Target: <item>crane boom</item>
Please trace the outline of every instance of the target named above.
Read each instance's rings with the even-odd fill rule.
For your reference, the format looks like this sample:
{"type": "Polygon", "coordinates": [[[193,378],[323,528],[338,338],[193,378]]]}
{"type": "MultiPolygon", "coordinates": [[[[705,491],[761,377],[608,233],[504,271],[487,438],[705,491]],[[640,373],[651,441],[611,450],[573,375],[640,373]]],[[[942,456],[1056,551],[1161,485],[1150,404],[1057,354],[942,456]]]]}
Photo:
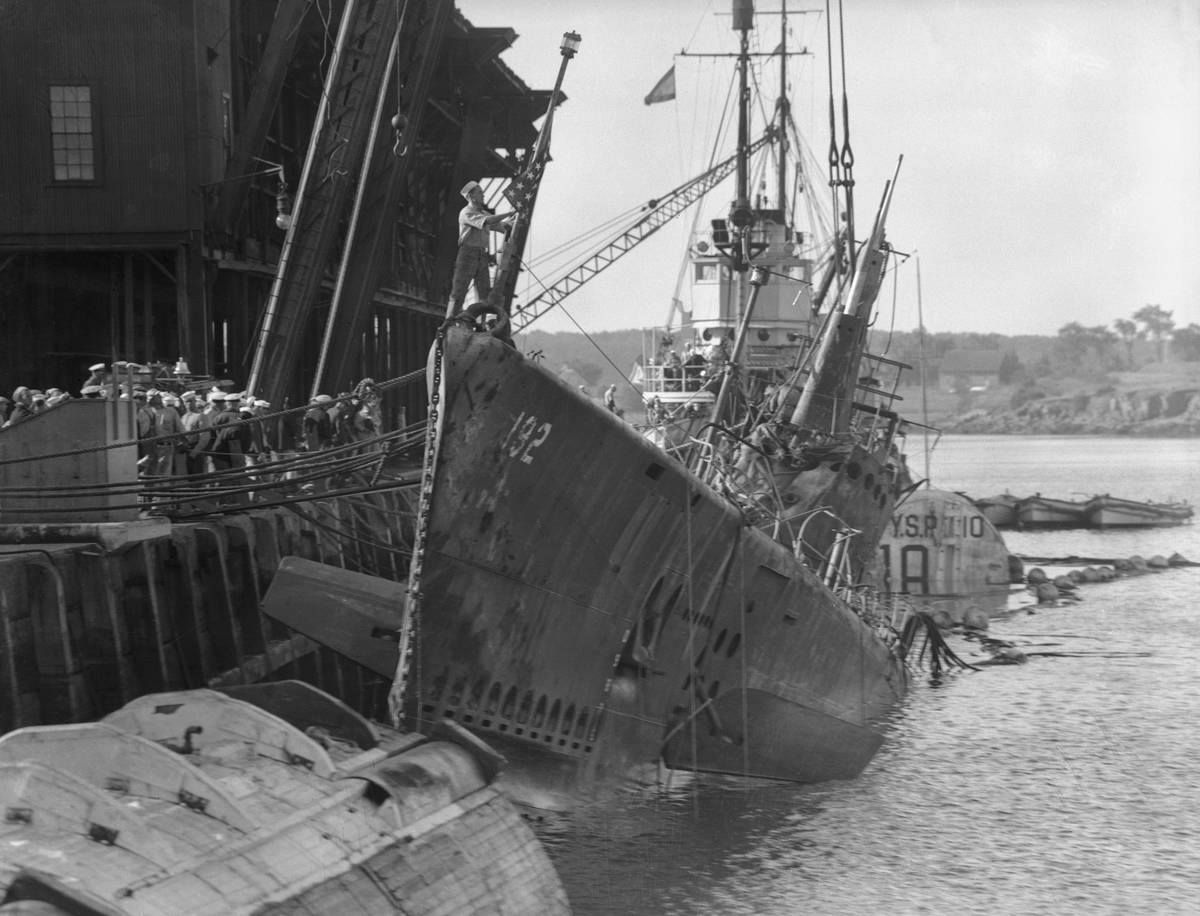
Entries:
{"type": "Polygon", "coordinates": [[[320,298],[326,267],[337,242],[342,221],[348,217],[353,203],[353,180],[369,141],[380,84],[385,82],[396,31],[392,4],[358,0],[347,0],[298,188],[291,222],[282,247],[274,281],[264,311],[246,389],[271,402],[281,403],[300,362],[305,330],[320,298]]]}
{"type": "MultiPolygon", "coordinates": [[[[737,165],[739,154],[734,154],[708,170],[653,201],[633,225],[607,241],[577,265],[514,312],[512,319],[513,332],[520,331],[560,303],[563,299],[638,245],[706,194],[732,173],[737,165]]],[[[746,155],[752,155],[775,138],[776,128],[772,124],[762,136],[750,145],[746,155]]]]}

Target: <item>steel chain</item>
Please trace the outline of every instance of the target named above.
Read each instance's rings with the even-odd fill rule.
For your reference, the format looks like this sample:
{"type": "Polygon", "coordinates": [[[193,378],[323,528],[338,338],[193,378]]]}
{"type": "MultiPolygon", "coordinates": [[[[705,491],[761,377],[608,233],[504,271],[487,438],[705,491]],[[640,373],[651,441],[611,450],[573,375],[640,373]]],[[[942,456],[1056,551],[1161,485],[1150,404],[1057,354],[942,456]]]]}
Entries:
{"type": "Polygon", "coordinates": [[[440,391],[446,323],[438,329],[435,341],[433,359],[433,369],[430,385],[425,451],[413,550],[401,629],[396,672],[388,696],[389,712],[394,726],[400,729],[403,718],[403,708],[408,690],[410,674],[415,666],[417,683],[416,694],[418,720],[420,715],[419,681],[420,677],[419,656],[414,660],[420,628],[423,565],[430,519],[434,480],[439,442],[439,422],[440,391]]]}

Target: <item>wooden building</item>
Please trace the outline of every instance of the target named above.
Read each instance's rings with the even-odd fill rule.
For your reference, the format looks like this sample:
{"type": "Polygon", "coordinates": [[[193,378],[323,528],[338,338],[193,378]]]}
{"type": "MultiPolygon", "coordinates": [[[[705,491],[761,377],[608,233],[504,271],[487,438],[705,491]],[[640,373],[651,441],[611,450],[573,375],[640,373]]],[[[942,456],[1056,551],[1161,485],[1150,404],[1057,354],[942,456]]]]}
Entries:
{"type": "Polygon", "coordinates": [[[1000,373],[1004,358],[1004,354],[996,350],[951,350],[946,353],[937,367],[941,389],[948,393],[976,392],[992,389],[999,383],[1000,373]]]}
{"type": "MultiPolygon", "coordinates": [[[[0,9],[0,392],[22,385],[77,389],[94,361],[187,362],[192,371],[244,383],[283,240],[290,200],[301,174],[342,14],[351,0],[317,4],[286,0],[16,0],[0,9]]],[[[371,303],[358,318],[357,352],[347,359],[359,376],[385,380],[421,365],[444,310],[456,243],[455,221],[464,180],[510,177],[527,154],[550,94],[530,90],[498,57],[517,37],[510,28],[476,28],[445,0],[427,0],[405,28],[432,30],[421,47],[433,49],[421,97],[402,98],[395,70],[396,92],[402,120],[419,117],[418,141],[407,150],[399,202],[386,216],[392,242],[371,303]]],[[[322,301],[318,295],[287,397],[294,404],[307,398],[321,333],[322,301]]],[[[400,23],[400,0],[356,0],[382,23],[400,23]]],[[[422,413],[424,395],[415,391],[388,409],[422,413]]],[[[330,386],[349,387],[354,378],[330,378],[330,386]]],[[[333,263],[319,285],[330,288],[333,263]]]]}

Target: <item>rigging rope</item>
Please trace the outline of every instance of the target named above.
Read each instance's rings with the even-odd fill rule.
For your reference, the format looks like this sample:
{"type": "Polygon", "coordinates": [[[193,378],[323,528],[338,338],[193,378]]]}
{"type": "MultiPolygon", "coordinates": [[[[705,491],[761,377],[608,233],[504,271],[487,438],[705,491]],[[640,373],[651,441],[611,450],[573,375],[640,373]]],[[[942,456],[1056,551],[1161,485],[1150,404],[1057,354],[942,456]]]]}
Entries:
{"type": "MultiPolygon", "coordinates": [[[[396,112],[390,122],[393,130],[394,140],[392,150],[395,156],[400,157],[407,153],[407,149],[400,146],[404,131],[407,127],[407,119],[404,114],[403,85],[403,77],[401,73],[401,67],[398,60],[393,60],[394,67],[396,98],[396,112]]],[[[395,3],[396,15],[395,34],[394,41],[398,42],[404,22],[408,14],[409,0],[404,0],[403,5],[395,3]]]]}
{"type": "Polygon", "coordinates": [[[842,87],[843,142],[840,157],[842,184],[844,189],[849,267],[852,275],[856,267],[857,255],[855,247],[855,220],[853,195],[854,181],[852,172],[854,161],[849,139],[850,131],[845,69],[844,16],[842,6],[842,0],[838,0],[839,24],[839,47],[842,87]]]}
{"type": "MultiPolygon", "coordinates": [[[[291,456],[240,467],[189,475],[144,476],[135,482],[99,484],[70,484],[0,488],[0,495],[97,495],[136,492],[147,489],[155,492],[185,490],[188,483],[198,484],[257,475],[267,472],[280,473],[298,467],[323,469],[327,467],[333,470],[320,470],[321,475],[344,469],[336,457],[395,442],[403,445],[425,426],[421,423],[404,429],[313,452],[297,452],[291,456]]],[[[362,455],[364,463],[373,463],[394,451],[403,449],[382,449],[362,455]]],[[[49,456],[36,456],[33,461],[49,456]]],[[[174,439],[175,435],[161,438],[174,439]]]]}
{"type": "Polygon", "coordinates": [[[412,557],[412,550],[372,538],[365,538],[329,524],[324,523],[314,516],[293,505],[289,505],[287,509],[316,527],[327,532],[338,540],[364,545],[373,549],[381,550],[399,557],[412,557]]]}
{"type": "Polygon", "coordinates": [[[574,237],[563,242],[532,259],[531,262],[540,266],[560,256],[564,256],[570,251],[592,240],[597,236],[608,234],[614,226],[626,225],[632,221],[635,216],[640,214],[648,208],[649,204],[637,204],[574,237]]]}
{"type": "Polygon", "coordinates": [[[745,573],[744,539],[739,527],[736,548],[736,555],[738,559],[739,595],[739,632],[742,636],[741,654],[739,659],[742,690],[741,694],[743,773],[750,774],[749,758],[750,754],[749,703],[748,659],[751,649],[748,636],[745,573]]]}
{"type": "MultiPolygon", "coordinates": [[[[891,316],[887,339],[881,355],[885,356],[890,352],[893,340],[897,310],[898,288],[898,271],[899,263],[891,271],[892,290],[891,316]]],[[[888,256],[891,256],[890,251],[888,256]]]]}
{"type": "MultiPolygon", "coordinates": [[[[699,769],[698,752],[698,736],[695,718],[706,701],[699,693],[701,680],[698,669],[698,658],[695,652],[696,635],[699,614],[694,604],[693,577],[694,571],[691,486],[687,487],[684,503],[687,559],[686,568],[686,612],[688,616],[688,630],[686,650],[689,660],[688,679],[690,688],[688,692],[690,711],[689,724],[690,746],[693,781],[699,769]],[[697,699],[700,699],[701,707],[697,707],[697,699]]],[[[693,793],[693,804],[697,803],[693,793]]]]}
{"type": "MultiPolygon", "coordinates": [[[[608,354],[599,344],[591,334],[583,328],[570,312],[561,303],[561,297],[556,305],[568,318],[608,364],[614,369],[622,380],[641,397],[642,393],[637,388],[622,369],[616,365],[608,354]]],[[[528,264],[522,262],[522,266],[537,283],[542,286],[543,292],[548,291],[545,283],[529,268],[528,264]]]]}
{"type": "Polygon", "coordinates": [[[835,216],[839,211],[839,189],[842,183],[837,142],[836,110],[834,95],[832,26],[830,0],[826,0],[826,35],[827,57],[828,99],[828,113],[830,140],[827,161],[829,172],[829,184],[832,195],[832,211],[835,216]]]}
{"type": "MultiPolygon", "coordinates": [[[[711,171],[715,166],[722,144],[724,133],[728,128],[728,117],[732,107],[732,101],[737,83],[735,79],[731,78],[727,81],[726,93],[716,134],[716,141],[711,147],[705,171],[711,171]]],[[[674,316],[674,302],[681,300],[682,285],[691,264],[686,256],[682,258],[672,298],[672,308],[669,314],[666,329],[669,334],[674,316]]],[[[690,240],[695,233],[703,214],[702,208],[697,205],[703,200],[703,196],[696,201],[691,230],[687,235],[688,242],[684,244],[690,245],[690,240]]]]}
{"type": "MultiPolygon", "coordinates": [[[[65,451],[22,456],[13,458],[0,458],[0,466],[89,454],[115,449],[177,440],[182,437],[197,439],[202,432],[213,428],[208,426],[204,430],[113,442],[87,447],[82,447],[65,451]]],[[[310,410],[311,403],[262,415],[231,421],[221,428],[231,428],[285,417],[310,410]]],[[[425,369],[419,369],[375,385],[376,389],[383,390],[424,379],[425,369]]],[[[330,403],[339,403],[353,399],[359,395],[351,393],[333,398],[330,403]]]]}
{"type": "Polygon", "coordinates": [[[850,127],[847,90],[846,85],[846,62],[844,36],[844,15],[842,5],[842,0],[838,0],[839,14],[839,50],[841,70],[842,94],[843,142],[841,152],[841,162],[848,191],[853,185],[852,171],[854,163],[854,158],[850,143],[850,127]]]}

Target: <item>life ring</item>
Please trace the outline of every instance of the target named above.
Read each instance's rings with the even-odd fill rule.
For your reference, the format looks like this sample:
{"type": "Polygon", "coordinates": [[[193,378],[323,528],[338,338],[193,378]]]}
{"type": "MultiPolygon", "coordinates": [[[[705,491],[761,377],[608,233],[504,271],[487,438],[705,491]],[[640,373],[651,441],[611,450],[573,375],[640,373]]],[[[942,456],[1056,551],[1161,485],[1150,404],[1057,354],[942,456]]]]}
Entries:
{"type": "Polygon", "coordinates": [[[506,310],[497,305],[492,305],[485,301],[481,301],[468,306],[458,317],[465,321],[469,320],[476,329],[481,331],[486,330],[495,338],[507,341],[509,337],[510,320],[506,310]],[[483,316],[491,314],[496,316],[496,323],[489,328],[483,316]]]}

